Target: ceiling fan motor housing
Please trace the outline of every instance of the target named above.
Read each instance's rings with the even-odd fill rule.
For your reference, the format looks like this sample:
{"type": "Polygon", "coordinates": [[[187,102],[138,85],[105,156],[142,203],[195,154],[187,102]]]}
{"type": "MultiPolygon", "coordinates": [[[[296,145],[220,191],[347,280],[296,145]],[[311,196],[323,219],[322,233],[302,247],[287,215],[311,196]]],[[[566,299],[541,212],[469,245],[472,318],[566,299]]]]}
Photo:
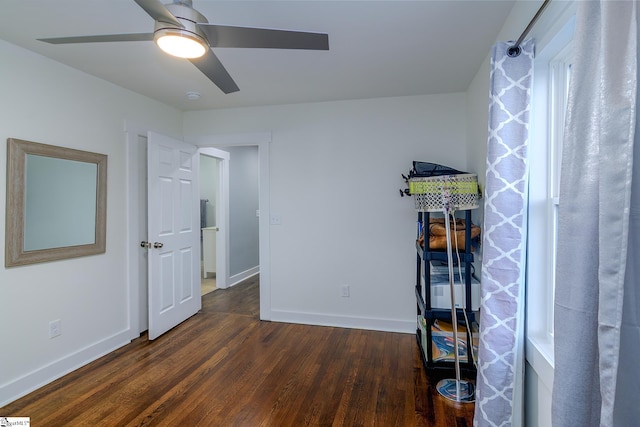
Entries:
{"type": "Polygon", "coordinates": [[[156,20],[154,30],[154,35],[158,36],[158,32],[162,33],[168,30],[178,33],[193,36],[202,40],[205,45],[209,46],[210,44],[206,34],[197,25],[201,23],[207,24],[208,22],[207,18],[196,10],[190,7],[190,1],[186,2],[183,1],[165,5],[166,9],[178,19],[183,26],[183,28],[181,28],[172,23],[156,20]]]}

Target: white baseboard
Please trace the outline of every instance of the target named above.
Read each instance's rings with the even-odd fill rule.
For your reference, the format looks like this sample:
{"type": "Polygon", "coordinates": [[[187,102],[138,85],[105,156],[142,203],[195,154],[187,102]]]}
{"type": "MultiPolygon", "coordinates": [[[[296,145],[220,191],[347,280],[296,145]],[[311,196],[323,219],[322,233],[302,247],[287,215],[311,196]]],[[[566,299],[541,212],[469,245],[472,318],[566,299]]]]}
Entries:
{"type": "Polygon", "coordinates": [[[131,342],[129,329],[121,332],[61,358],[12,381],[0,385],[0,407],[5,405],[51,382],[97,359],[131,342]]]}
{"type": "Polygon", "coordinates": [[[297,312],[278,310],[271,310],[271,321],[321,326],[326,326],[380,331],[389,332],[410,333],[415,334],[416,330],[416,320],[411,321],[388,319],[359,317],[351,316],[342,316],[327,314],[297,312]]]}
{"type": "Polygon", "coordinates": [[[235,275],[229,277],[228,287],[231,287],[247,279],[260,273],[260,269],[259,265],[249,269],[235,275]]]}

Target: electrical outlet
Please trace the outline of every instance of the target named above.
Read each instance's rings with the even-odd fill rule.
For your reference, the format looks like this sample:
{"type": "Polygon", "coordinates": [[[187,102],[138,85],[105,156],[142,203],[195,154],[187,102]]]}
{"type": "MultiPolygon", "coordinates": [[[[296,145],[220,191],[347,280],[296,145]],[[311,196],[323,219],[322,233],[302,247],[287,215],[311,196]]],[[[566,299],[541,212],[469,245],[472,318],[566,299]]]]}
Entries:
{"type": "Polygon", "coordinates": [[[282,223],[282,219],[280,214],[276,213],[272,213],[270,217],[270,224],[273,225],[281,225],[282,223]]]}
{"type": "Polygon", "coordinates": [[[342,285],[341,288],[341,297],[350,297],[350,289],[349,285],[342,285]]]}
{"type": "Polygon", "coordinates": [[[61,323],[60,319],[58,319],[49,322],[49,337],[52,338],[56,337],[60,335],[61,335],[61,323]]]}

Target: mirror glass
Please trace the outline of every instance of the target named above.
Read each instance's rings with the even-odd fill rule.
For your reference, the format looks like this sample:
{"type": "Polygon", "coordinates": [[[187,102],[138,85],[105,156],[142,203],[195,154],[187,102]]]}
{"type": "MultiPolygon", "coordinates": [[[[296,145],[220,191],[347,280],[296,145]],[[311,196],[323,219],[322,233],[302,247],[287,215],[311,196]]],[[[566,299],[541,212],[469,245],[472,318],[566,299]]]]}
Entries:
{"type": "Polygon", "coordinates": [[[9,138],[7,152],[7,209],[5,266],[14,266],[89,255],[106,252],[106,177],[107,155],[93,153],[9,138]]]}
{"type": "Polygon", "coordinates": [[[27,154],[26,159],[24,238],[24,250],[27,251],[91,244],[95,243],[97,164],[43,156],[27,154]]]}

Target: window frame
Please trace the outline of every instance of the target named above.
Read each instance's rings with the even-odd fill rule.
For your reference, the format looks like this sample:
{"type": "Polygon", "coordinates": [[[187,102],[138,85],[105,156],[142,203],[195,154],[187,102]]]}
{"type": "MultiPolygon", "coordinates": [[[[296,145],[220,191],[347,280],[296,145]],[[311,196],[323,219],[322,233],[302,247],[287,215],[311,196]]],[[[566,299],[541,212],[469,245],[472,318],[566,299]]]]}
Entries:
{"type": "MultiPolygon", "coordinates": [[[[548,265],[553,266],[548,272],[548,283],[551,283],[547,299],[553,302],[555,293],[555,271],[557,255],[557,230],[558,217],[561,163],[562,157],[562,147],[564,135],[564,127],[568,97],[570,70],[573,57],[573,42],[569,41],[549,62],[550,77],[549,86],[549,105],[552,109],[549,113],[549,145],[548,156],[550,183],[548,198],[549,220],[550,226],[547,231],[548,247],[548,265]]],[[[547,323],[546,333],[553,337],[554,323],[553,307],[547,314],[547,323]]]]}
{"type": "Polygon", "coordinates": [[[575,27],[575,19],[572,15],[540,50],[534,61],[534,82],[532,96],[531,129],[531,139],[529,147],[529,194],[527,262],[526,358],[548,388],[552,389],[554,364],[553,341],[553,311],[556,249],[558,196],[561,155],[568,86],[568,78],[571,61],[573,32],[575,27]]]}

